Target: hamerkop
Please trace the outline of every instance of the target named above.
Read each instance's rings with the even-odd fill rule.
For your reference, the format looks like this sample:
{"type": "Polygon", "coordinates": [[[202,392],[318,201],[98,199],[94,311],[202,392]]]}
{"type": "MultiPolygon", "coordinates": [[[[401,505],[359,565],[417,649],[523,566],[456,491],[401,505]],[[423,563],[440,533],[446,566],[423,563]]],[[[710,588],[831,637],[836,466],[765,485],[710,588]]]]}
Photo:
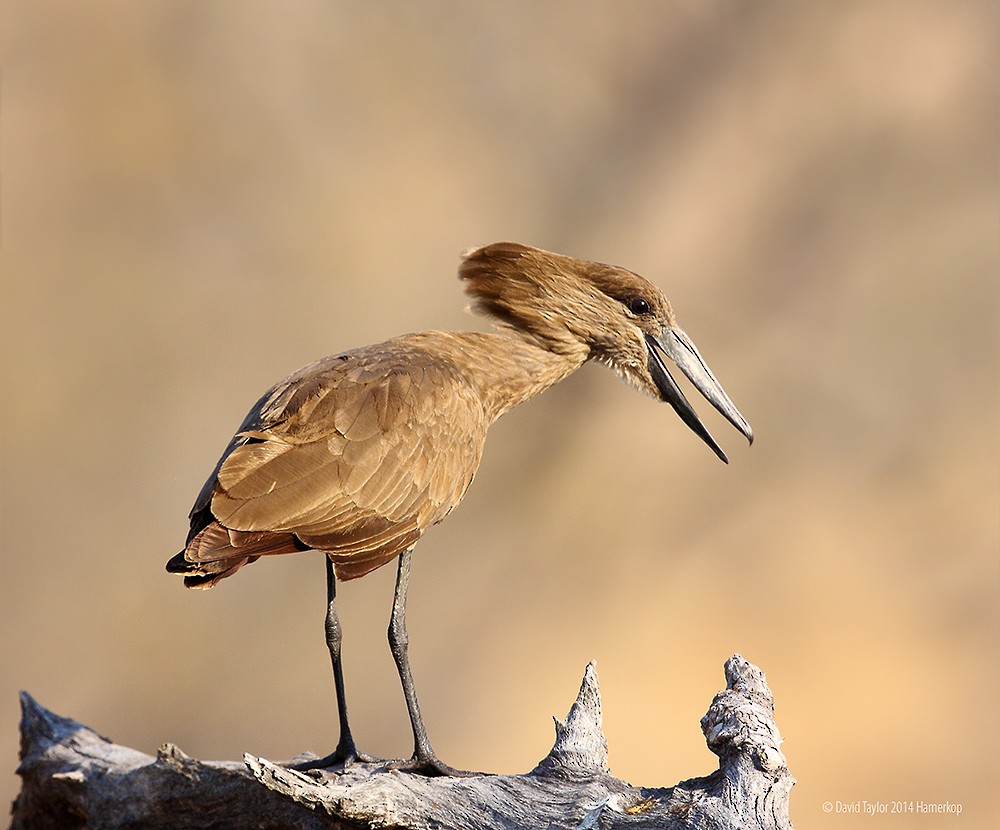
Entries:
{"type": "Polygon", "coordinates": [[[334,753],[302,767],[346,766],[357,760],[374,760],[358,752],[349,728],[341,663],[341,629],[335,605],[336,580],[356,579],[398,557],[398,569],[388,637],[403,689],[414,738],[413,757],[392,766],[432,774],[457,774],[435,756],[422,721],[408,659],[405,608],[412,549],[423,533],[459,504],[478,469],[489,425],[511,408],[551,387],[592,359],[608,365],[633,387],[670,404],[680,417],[724,462],[727,458],[680,391],[667,368],[668,357],[729,422],[752,442],[752,431],[676,321],[670,305],[659,289],[641,276],[618,267],[584,261],[513,243],[496,243],[465,254],[458,273],[477,310],[499,322],[495,333],[425,331],[321,359],[295,372],[265,393],[248,413],[194,502],[186,548],[167,563],[167,571],[184,574],[186,587],[207,589],[263,556],[314,549],[326,553],[328,603],[325,631],[333,666],[341,736],[334,753]]]}

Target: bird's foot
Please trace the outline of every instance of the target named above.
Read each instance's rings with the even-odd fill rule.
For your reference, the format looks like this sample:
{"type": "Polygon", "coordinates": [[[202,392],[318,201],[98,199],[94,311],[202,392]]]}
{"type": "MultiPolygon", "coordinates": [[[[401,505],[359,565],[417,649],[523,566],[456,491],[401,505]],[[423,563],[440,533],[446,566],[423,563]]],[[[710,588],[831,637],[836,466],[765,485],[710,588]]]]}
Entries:
{"type": "Polygon", "coordinates": [[[415,755],[405,760],[391,760],[386,765],[387,769],[414,773],[431,777],[473,777],[483,775],[484,773],[456,769],[444,763],[432,753],[415,755]]]}
{"type": "Polygon", "coordinates": [[[304,761],[287,765],[287,768],[298,771],[325,770],[333,772],[343,772],[356,763],[364,763],[377,764],[382,763],[383,759],[359,751],[352,741],[346,742],[342,741],[333,752],[324,757],[304,761]]]}

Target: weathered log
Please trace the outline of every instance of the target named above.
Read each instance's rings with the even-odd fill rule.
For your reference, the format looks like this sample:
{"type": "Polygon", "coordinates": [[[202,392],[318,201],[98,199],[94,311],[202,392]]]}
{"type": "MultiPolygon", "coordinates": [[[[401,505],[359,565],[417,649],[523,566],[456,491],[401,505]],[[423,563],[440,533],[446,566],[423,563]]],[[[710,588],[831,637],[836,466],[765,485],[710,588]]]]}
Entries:
{"type": "Polygon", "coordinates": [[[719,769],[706,777],[689,779],[665,788],[635,787],[608,774],[607,743],[601,727],[601,700],[594,666],[588,666],[578,696],[565,721],[556,720],[556,741],[551,751],[531,772],[519,775],[479,775],[467,778],[432,778],[361,763],[340,774],[323,771],[299,772],[248,754],[242,762],[198,762],[168,743],[154,757],[115,744],[75,721],[55,715],[22,692],[21,763],[22,790],[14,804],[12,829],[119,828],[310,828],[457,828],[571,828],[575,830],[756,828],[771,830],[791,828],[787,804],[793,781],[780,748],[781,738],[773,718],[773,699],[761,670],[736,654],[725,663],[727,689],[717,694],[701,723],[709,748],[720,758],[719,769]]]}

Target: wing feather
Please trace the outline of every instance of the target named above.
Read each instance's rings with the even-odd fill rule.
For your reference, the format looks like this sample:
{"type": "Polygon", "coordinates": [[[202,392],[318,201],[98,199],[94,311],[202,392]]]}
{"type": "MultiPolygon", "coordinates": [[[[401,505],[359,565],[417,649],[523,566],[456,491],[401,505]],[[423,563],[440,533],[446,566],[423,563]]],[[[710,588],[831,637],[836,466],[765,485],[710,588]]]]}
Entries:
{"type": "MultiPolygon", "coordinates": [[[[250,533],[286,533],[300,545],[328,551],[345,579],[363,575],[413,544],[428,527],[441,519],[460,501],[479,463],[487,424],[481,402],[469,389],[455,366],[424,355],[401,352],[407,344],[397,341],[325,359],[296,373],[263,397],[249,415],[199,499],[193,519],[217,520],[220,526],[245,536],[233,537],[250,543],[250,533]]],[[[211,546],[199,545],[206,557],[211,546]]]]}
{"type": "Polygon", "coordinates": [[[246,444],[235,449],[220,470],[218,477],[219,486],[232,498],[242,500],[255,498],[271,492],[280,486],[285,486],[308,476],[330,463],[331,456],[325,447],[318,443],[299,445],[270,440],[258,443],[246,444]]]}

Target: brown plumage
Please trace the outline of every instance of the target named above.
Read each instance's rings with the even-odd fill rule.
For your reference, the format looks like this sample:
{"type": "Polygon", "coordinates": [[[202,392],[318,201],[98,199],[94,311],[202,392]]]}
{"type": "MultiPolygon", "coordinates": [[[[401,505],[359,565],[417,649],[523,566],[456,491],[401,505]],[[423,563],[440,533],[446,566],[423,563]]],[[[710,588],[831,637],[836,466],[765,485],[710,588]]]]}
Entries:
{"type": "Polygon", "coordinates": [[[405,653],[405,596],[410,550],[426,529],[441,520],[461,501],[479,466],[488,426],[506,411],[560,381],[589,360],[603,361],[637,389],[670,403],[686,423],[726,460],[671,378],[662,357],[670,357],[724,416],[752,441],[752,432],[681,329],[665,296],[647,280],[622,268],[583,261],[513,243],[498,243],[467,253],[458,272],[477,309],[501,324],[495,333],[428,332],[406,335],[320,360],[294,373],[267,392],[251,410],[202,489],[191,512],[191,526],[185,550],[170,560],[168,570],[184,574],[187,587],[209,588],[262,556],[316,548],[328,555],[328,637],[337,685],[342,735],[337,751],[320,763],[348,763],[359,757],[347,725],[339,660],[340,634],[333,601],[336,579],[355,579],[400,556],[400,566],[392,619],[397,628],[394,647],[416,739],[411,767],[433,772],[455,772],[436,760],[422,727],[405,653]]]}

